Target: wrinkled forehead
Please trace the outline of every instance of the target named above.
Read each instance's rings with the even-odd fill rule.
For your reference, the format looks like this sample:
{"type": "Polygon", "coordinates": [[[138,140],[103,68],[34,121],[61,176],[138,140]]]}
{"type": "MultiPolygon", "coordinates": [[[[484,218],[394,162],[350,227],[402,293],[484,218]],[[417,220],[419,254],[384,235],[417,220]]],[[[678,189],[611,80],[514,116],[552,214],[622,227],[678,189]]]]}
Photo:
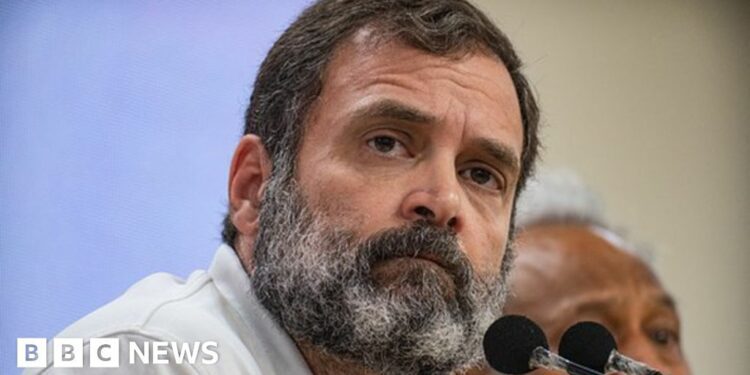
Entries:
{"type": "MultiPolygon", "coordinates": [[[[523,150],[524,132],[522,123],[520,106],[510,73],[498,59],[482,54],[468,54],[458,58],[435,55],[409,46],[398,41],[390,41],[372,46],[366,35],[361,37],[365,42],[358,42],[359,34],[338,46],[323,75],[321,90],[308,115],[306,131],[310,130],[310,124],[318,124],[321,117],[329,117],[334,113],[342,117],[349,115],[359,108],[380,101],[394,102],[405,108],[411,108],[432,118],[456,124],[465,122],[472,125],[470,129],[485,133],[482,137],[505,141],[519,160],[523,150]],[[448,111],[455,116],[462,114],[461,118],[451,118],[456,122],[446,120],[448,111]]],[[[327,127],[336,120],[328,118],[325,122],[327,127]]]]}
{"type": "Polygon", "coordinates": [[[371,23],[360,28],[338,42],[326,63],[326,68],[321,79],[324,84],[327,77],[346,62],[340,60],[344,57],[351,60],[353,56],[376,56],[389,53],[389,49],[396,48],[404,48],[412,50],[416,54],[428,55],[435,58],[457,62],[464,60],[472,56],[480,56],[488,58],[501,67],[508,79],[512,81],[507,67],[500,57],[479,41],[468,40],[466,44],[449,45],[429,45],[430,41],[420,39],[418,43],[410,40],[401,35],[396,30],[383,29],[375,23],[371,23]]]}
{"type": "MultiPolygon", "coordinates": [[[[419,45],[399,36],[397,32],[384,31],[375,24],[370,24],[357,30],[350,36],[337,43],[336,47],[330,57],[326,62],[326,66],[320,79],[324,89],[332,76],[342,76],[349,72],[355,74],[362,75],[363,71],[355,69],[365,62],[377,62],[383,65],[391,63],[397,66],[402,63],[407,63],[412,60],[398,60],[393,57],[393,50],[408,51],[410,57],[423,59],[427,57],[434,61],[450,62],[456,64],[467,61],[472,57],[480,57],[487,67],[491,66],[493,75],[483,78],[487,81],[498,81],[510,88],[503,99],[513,104],[513,110],[517,112],[520,121],[520,104],[513,79],[502,59],[483,44],[477,41],[472,41],[447,48],[445,46],[419,45]]],[[[476,73],[476,69],[464,73],[469,75],[476,73]]],[[[422,40],[419,42],[430,43],[422,40]]]]}

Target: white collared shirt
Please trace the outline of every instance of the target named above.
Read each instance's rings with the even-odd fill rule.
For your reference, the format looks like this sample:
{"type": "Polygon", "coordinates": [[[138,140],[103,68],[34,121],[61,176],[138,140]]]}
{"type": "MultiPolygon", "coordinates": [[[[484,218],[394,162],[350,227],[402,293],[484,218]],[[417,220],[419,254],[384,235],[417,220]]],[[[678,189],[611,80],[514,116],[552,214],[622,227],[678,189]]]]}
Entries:
{"type": "Polygon", "coordinates": [[[56,338],[83,338],[85,356],[83,368],[62,368],[53,366],[52,339],[48,343],[47,367],[43,369],[27,369],[26,374],[236,374],[308,375],[312,374],[294,342],[273,319],[252,293],[250,282],[235,252],[226,245],[221,245],[217,251],[208,271],[194,271],[186,281],[165,273],[153,274],[136,283],[120,297],[83,318],[61,332],[56,338]],[[156,342],[197,343],[215,342],[218,359],[213,365],[200,361],[176,363],[173,350],[169,350],[169,364],[144,364],[137,360],[130,365],[129,343],[137,343],[142,349],[144,344],[156,342]],[[115,338],[119,340],[120,368],[90,368],[90,338],[115,338]]]}

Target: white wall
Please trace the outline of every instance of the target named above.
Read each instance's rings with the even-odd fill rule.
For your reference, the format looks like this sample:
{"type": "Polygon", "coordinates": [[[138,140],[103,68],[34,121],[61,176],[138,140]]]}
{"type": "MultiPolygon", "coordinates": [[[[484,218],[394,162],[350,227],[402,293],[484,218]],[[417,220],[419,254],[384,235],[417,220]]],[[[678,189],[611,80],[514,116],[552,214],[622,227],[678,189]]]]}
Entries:
{"type": "Polygon", "coordinates": [[[603,196],[611,217],[640,239],[654,244],[657,250],[656,265],[668,288],[676,295],[683,321],[684,347],[695,374],[741,374],[750,371],[745,358],[750,351],[750,317],[748,233],[750,218],[750,169],[747,165],[750,155],[750,2],[741,2],[659,0],[617,1],[503,1],[483,0],[476,3],[489,12],[515,44],[527,65],[527,72],[540,97],[543,116],[544,165],[573,167],[603,196]]]}

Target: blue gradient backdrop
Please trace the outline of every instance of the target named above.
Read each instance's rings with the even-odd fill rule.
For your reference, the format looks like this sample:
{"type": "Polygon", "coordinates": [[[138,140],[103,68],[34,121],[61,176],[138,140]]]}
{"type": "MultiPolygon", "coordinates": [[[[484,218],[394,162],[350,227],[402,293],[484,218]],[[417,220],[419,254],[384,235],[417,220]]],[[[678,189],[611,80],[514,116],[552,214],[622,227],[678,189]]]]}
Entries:
{"type": "Polygon", "coordinates": [[[192,269],[206,268],[220,240],[220,224],[225,208],[227,171],[233,148],[241,133],[243,112],[248,100],[256,70],[273,41],[308,1],[236,1],[4,1],[0,3],[0,374],[16,373],[16,337],[51,337],[77,319],[121,294],[131,284],[152,272],[165,271],[185,277],[192,269]]]}

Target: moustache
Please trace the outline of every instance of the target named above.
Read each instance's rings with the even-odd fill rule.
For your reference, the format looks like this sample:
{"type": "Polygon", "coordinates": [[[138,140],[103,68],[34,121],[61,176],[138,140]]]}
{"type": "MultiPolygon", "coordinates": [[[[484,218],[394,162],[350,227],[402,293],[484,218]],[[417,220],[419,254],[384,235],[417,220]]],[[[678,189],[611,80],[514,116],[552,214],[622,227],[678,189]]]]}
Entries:
{"type": "Polygon", "coordinates": [[[368,275],[376,263],[397,258],[404,258],[425,259],[436,263],[450,275],[457,289],[462,290],[468,288],[473,278],[473,268],[468,258],[460,248],[458,239],[454,233],[447,229],[437,227],[426,221],[419,221],[409,226],[389,229],[377,233],[367,239],[358,246],[357,261],[361,275],[368,275]]]}

